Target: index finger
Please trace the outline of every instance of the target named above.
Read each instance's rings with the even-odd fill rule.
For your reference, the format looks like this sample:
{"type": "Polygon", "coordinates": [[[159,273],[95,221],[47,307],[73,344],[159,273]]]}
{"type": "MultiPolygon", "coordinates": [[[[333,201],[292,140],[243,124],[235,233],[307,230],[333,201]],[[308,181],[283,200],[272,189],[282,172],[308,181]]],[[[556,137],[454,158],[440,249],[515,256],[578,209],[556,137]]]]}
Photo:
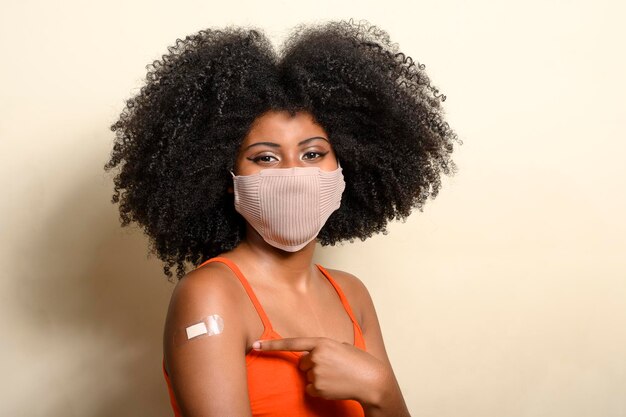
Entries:
{"type": "Polygon", "coordinates": [[[258,340],[252,344],[253,349],[263,351],[294,351],[298,352],[307,351],[309,352],[317,346],[323,338],[315,337],[297,337],[293,338],[288,338],[265,340],[258,340]]]}

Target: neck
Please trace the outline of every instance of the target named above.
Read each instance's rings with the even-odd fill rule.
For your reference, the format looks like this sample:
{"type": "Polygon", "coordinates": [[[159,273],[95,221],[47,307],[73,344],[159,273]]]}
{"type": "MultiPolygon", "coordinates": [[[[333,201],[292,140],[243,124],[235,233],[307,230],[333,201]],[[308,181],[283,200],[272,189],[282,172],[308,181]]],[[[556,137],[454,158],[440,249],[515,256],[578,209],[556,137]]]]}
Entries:
{"type": "Polygon", "coordinates": [[[231,253],[241,259],[248,269],[254,271],[256,276],[263,276],[264,280],[279,286],[285,286],[301,292],[308,291],[317,268],[313,264],[312,260],[315,249],[315,240],[311,241],[303,248],[295,252],[288,252],[274,247],[266,242],[252,226],[248,225],[245,238],[231,253]]]}

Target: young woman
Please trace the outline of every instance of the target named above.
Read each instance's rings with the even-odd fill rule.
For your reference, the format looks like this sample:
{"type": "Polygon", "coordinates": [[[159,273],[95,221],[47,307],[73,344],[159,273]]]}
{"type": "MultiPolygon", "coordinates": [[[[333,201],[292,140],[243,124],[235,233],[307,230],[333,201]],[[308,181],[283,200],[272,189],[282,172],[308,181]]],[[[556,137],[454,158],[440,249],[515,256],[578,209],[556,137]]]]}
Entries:
{"type": "Polygon", "coordinates": [[[179,41],[149,70],[146,85],[131,99],[112,129],[118,135],[107,169],[120,166],[112,201],[120,204],[122,226],[137,221],[151,239],[151,249],[165,262],[164,273],[171,278],[171,267],[177,265],[177,284],[173,292],[165,325],[163,370],[175,416],[374,416],[401,417],[409,414],[388,358],[372,299],[362,282],[353,275],[312,263],[316,242],[328,246],[344,240],[364,239],[384,230],[391,219],[403,219],[439,191],[441,173],[451,174],[455,167],[450,158],[457,137],[444,120],[441,100],[422,68],[392,45],[386,32],[366,22],[355,23],[351,20],[297,27],[287,39],[279,55],[260,30],[231,27],[221,30],[205,30],[179,41]],[[194,267],[186,273],[186,261],[194,267]]]}

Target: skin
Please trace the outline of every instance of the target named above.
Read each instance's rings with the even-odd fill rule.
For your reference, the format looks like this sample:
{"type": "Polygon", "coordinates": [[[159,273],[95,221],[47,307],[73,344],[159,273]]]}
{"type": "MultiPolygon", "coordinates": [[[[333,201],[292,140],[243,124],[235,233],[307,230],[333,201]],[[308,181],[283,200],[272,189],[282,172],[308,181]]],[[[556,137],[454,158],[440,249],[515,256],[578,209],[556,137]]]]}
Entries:
{"type": "MultiPolygon", "coordinates": [[[[251,416],[247,386],[245,356],[251,349],[304,351],[299,367],[308,377],[307,394],[328,399],[355,399],[363,405],[367,417],[401,417],[409,414],[387,355],[374,305],[366,288],[358,278],[343,271],[327,270],[342,288],[363,331],[367,353],[353,346],[353,326],[333,287],[312,262],[315,246],[314,240],[297,252],[285,252],[270,245],[248,224],[246,238],[235,249],[220,256],[232,259],[248,280],[274,327],[284,339],[263,341],[257,340],[264,330],[261,320],[240,283],[226,266],[218,262],[208,264],[189,273],[176,285],[170,303],[164,331],[164,357],[178,403],[185,416],[251,416]],[[177,343],[184,328],[211,314],[218,314],[224,318],[224,331],[219,335],[177,343]]],[[[282,168],[315,166],[326,171],[337,170],[337,160],[327,133],[308,113],[301,112],[292,117],[285,112],[269,111],[256,119],[240,147],[234,168],[235,175],[252,175],[266,168],[282,168]]]]}

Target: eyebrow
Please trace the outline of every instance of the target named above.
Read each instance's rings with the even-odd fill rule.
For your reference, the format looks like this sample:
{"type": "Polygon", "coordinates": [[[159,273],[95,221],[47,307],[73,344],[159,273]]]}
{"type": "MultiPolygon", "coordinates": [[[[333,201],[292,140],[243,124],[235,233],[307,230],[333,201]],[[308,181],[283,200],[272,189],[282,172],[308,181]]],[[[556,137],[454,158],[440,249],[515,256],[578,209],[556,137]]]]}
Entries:
{"type": "MultiPolygon", "coordinates": [[[[276,143],[263,141],[265,142],[257,142],[247,146],[244,150],[245,151],[246,151],[252,147],[257,146],[263,145],[276,148],[280,148],[280,145],[276,143]]],[[[299,146],[306,144],[314,140],[321,139],[329,143],[328,139],[325,138],[320,136],[315,136],[317,137],[312,137],[299,142],[298,145],[299,146]]]]}

